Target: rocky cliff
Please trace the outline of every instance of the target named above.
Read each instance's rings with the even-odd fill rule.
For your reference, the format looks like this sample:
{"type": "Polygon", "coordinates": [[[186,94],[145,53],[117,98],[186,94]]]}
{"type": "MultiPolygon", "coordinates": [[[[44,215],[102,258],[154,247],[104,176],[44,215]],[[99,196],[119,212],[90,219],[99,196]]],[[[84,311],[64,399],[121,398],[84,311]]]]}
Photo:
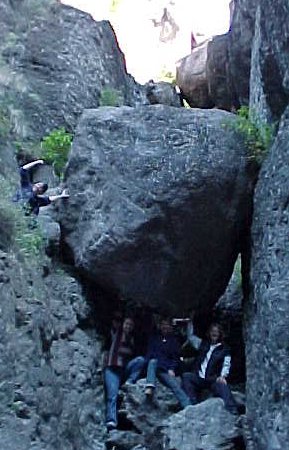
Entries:
{"type": "MultiPolygon", "coordinates": [[[[219,111],[188,110],[166,106],[138,106],[145,101],[143,91],[126,72],[124,59],[109,23],[95,23],[90,16],[55,2],[44,2],[1,0],[0,117],[0,178],[1,192],[0,215],[0,444],[6,450],[99,450],[110,449],[145,450],[205,448],[209,450],[242,448],[240,423],[226,413],[221,402],[213,398],[179,413],[167,389],[159,389],[155,405],[144,405],[143,382],[121,395],[120,430],[106,436],[103,425],[103,392],[100,362],[103,342],[108,329],[112,308],[120,300],[130,306],[180,313],[188,306],[196,306],[207,316],[229,281],[238,252],[246,246],[254,179],[248,169],[248,154],[243,141],[234,129],[234,115],[219,111]],[[11,195],[16,183],[15,141],[38,141],[51,129],[61,125],[76,133],[64,179],[72,194],[67,205],[46,213],[61,223],[61,238],[48,258],[44,251],[43,238],[25,227],[22,212],[11,206],[11,195]],[[107,88],[117,90],[120,104],[129,105],[118,108],[100,108],[102,91],[107,88]]],[[[287,175],[289,114],[288,109],[288,6],[285,0],[240,1],[236,2],[230,33],[212,43],[210,51],[225,52],[226,58],[212,57],[211,75],[217,62],[221,70],[208,86],[220,100],[217,106],[247,103],[256,111],[259,124],[276,121],[277,136],[259,175],[255,194],[251,246],[251,272],[246,274],[249,293],[243,302],[247,377],[247,420],[253,444],[257,450],[275,450],[288,448],[288,276],[287,263],[288,191],[287,175]],[[221,79],[229,79],[229,93],[221,83],[221,79]]],[[[238,295],[237,316],[242,306],[238,295]]]]}

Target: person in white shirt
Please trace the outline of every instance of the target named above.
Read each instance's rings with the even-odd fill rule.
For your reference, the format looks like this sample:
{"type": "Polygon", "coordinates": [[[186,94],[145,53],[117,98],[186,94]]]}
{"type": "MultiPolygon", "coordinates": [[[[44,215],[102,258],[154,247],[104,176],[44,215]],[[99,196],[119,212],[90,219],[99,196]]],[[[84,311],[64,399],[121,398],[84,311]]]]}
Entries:
{"type": "Polygon", "coordinates": [[[207,339],[201,339],[194,334],[194,330],[193,321],[187,323],[187,341],[198,351],[193,372],[186,372],[182,374],[183,388],[193,404],[198,403],[198,393],[203,389],[209,389],[217,396],[222,398],[227,410],[234,414],[238,414],[236,402],[227,383],[227,378],[229,374],[231,365],[231,357],[229,348],[224,342],[224,333],[220,324],[216,323],[210,325],[207,335],[207,339]]]}

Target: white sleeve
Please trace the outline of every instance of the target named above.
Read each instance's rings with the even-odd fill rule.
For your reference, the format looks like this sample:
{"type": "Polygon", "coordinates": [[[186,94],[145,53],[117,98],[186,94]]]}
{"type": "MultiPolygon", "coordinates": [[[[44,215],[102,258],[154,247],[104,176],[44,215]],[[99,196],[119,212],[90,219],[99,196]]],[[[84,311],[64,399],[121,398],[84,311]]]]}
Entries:
{"type": "Polygon", "coordinates": [[[231,366],[231,356],[227,355],[229,356],[225,356],[222,368],[221,375],[219,376],[223,377],[227,377],[229,374],[231,366]]]}
{"type": "Polygon", "coordinates": [[[194,332],[194,327],[192,321],[190,321],[187,325],[187,340],[195,349],[199,349],[202,341],[202,339],[195,335],[194,332]]]}

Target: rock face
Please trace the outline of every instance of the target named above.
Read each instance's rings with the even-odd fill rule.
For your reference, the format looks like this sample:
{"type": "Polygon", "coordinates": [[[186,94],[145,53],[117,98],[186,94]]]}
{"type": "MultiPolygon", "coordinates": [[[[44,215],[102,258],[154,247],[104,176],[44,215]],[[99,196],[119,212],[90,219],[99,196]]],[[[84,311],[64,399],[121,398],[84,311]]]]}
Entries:
{"type": "Polygon", "coordinates": [[[206,72],[208,87],[208,94],[215,107],[229,111],[234,108],[234,98],[230,81],[228,45],[229,41],[228,33],[223,35],[214,37],[208,44],[206,67],[206,72]]]}
{"type": "Polygon", "coordinates": [[[273,4],[268,1],[260,2],[257,11],[255,29],[255,34],[253,44],[252,65],[250,87],[250,106],[255,112],[262,122],[273,122],[279,121],[289,101],[288,55],[289,24],[287,19],[289,11],[288,3],[282,0],[278,0],[273,4]]]}
{"type": "Polygon", "coordinates": [[[20,139],[40,138],[54,128],[62,126],[69,130],[74,130],[79,116],[84,108],[98,107],[103,89],[117,90],[123,104],[134,105],[145,98],[126,71],[124,57],[119,48],[113,31],[108,21],[96,22],[87,14],[59,3],[51,4],[40,1],[35,14],[25,6],[27,2],[23,2],[6,15],[15,19],[15,25],[13,32],[8,32],[10,23],[5,23],[8,28],[2,43],[2,61],[0,68],[2,91],[0,103],[8,103],[13,130],[20,139]]]}
{"type": "Polygon", "coordinates": [[[104,108],[84,112],[78,127],[66,174],[66,182],[72,196],[61,214],[61,222],[65,240],[72,251],[76,266],[97,283],[109,289],[114,289],[125,297],[164,309],[179,310],[190,305],[201,307],[213,305],[223,291],[230,277],[246,225],[251,187],[250,177],[246,172],[247,163],[246,150],[228,122],[235,117],[222,111],[194,111],[157,105],[138,108],[104,108]]]}
{"type": "Polygon", "coordinates": [[[101,442],[103,438],[103,408],[101,378],[97,371],[100,358],[100,345],[95,330],[82,327],[91,312],[82,295],[80,287],[76,280],[59,270],[55,271],[46,258],[35,261],[35,256],[26,264],[21,264],[11,255],[0,251],[0,287],[1,301],[0,334],[1,339],[0,352],[0,393],[1,397],[0,414],[1,421],[0,434],[1,448],[9,450],[47,450],[80,448],[84,450],[93,448],[102,449],[101,442]]]}
{"type": "Polygon", "coordinates": [[[242,439],[240,430],[236,425],[236,418],[224,409],[223,401],[220,399],[210,399],[195,406],[189,406],[165,422],[166,427],[163,432],[165,436],[163,450],[177,449],[186,450],[197,450],[201,448],[203,450],[234,450],[237,448],[242,448],[242,439]]]}
{"type": "Polygon", "coordinates": [[[190,55],[187,56],[179,61],[177,67],[176,82],[180,89],[184,98],[191,107],[208,108],[214,106],[213,102],[209,95],[206,69],[208,45],[208,40],[193,49],[190,55]]]}
{"type": "Polygon", "coordinates": [[[259,450],[288,448],[289,439],[288,425],[289,421],[288,399],[289,391],[289,329],[288,325],[289,303],[289,281],[288,264],[289,252],[287,243],[288,239],[288,223],[289,219],[288,196],[289,185],[288,181],[289,131],[289,111],[288,108],[281,123],[278,135],[270,154],[261,171],[254,201],[254,214],[252,234],[253,243],[251,280],[252,292],[250,300],[247,306],[246,323],[247,383],[247,410],[253,431],[253,436],[259,450]]]}
{"type": "Polygon", "coordinates": [[[181,101],[179,96],[176,91],[175,87],[172,83],[164,82],[154,82],[151,79],[145,86],[146,95],[148,100],[149,104],[162,104],[170,106],[181,107],[181,101]]]}

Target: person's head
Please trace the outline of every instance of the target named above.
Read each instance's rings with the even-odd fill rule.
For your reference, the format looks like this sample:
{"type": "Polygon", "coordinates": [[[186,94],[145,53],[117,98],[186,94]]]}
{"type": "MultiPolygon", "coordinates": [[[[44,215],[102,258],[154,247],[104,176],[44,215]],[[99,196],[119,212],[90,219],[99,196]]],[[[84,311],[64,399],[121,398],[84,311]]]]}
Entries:
{"type": "Polygon", "coordinates": [[[44,194],[47,190],[48,189],[48,185],[45,183],[41,182],[37,182],[33,184],[33,191],[36,195],[40,195],[44,194]]]}
{"type": "Polygon", "coordinates": [[[172,332],[172,327],[171,320],[168,318],[163,318],[162,320],[161,318],[159,325],[159,329],[162,335],[162,336],[166,336],[172,332]]]}
{"type": "Polygon", "coordinates": [[[212,323],[210,326],[207,334],[208,338],[212,344],[217,344],[215,343],[223,342],[224,338],[224,331],[222,326],[218,323],[212,323]]]}
{"type": "Polygon", "coordinates": [[[133,332],[134,328],[134,319],[130,317],[126,317],[123,322],[122,328],[125,334],[129,334],[133,332]]]}
{"type": "Polygon", "coordinates": [[[114,329],[118,329],[120,327],[122,320],[122,312],[120,310],[116,310],[113,312],[112,323],[112,328],[114,329]]]}

